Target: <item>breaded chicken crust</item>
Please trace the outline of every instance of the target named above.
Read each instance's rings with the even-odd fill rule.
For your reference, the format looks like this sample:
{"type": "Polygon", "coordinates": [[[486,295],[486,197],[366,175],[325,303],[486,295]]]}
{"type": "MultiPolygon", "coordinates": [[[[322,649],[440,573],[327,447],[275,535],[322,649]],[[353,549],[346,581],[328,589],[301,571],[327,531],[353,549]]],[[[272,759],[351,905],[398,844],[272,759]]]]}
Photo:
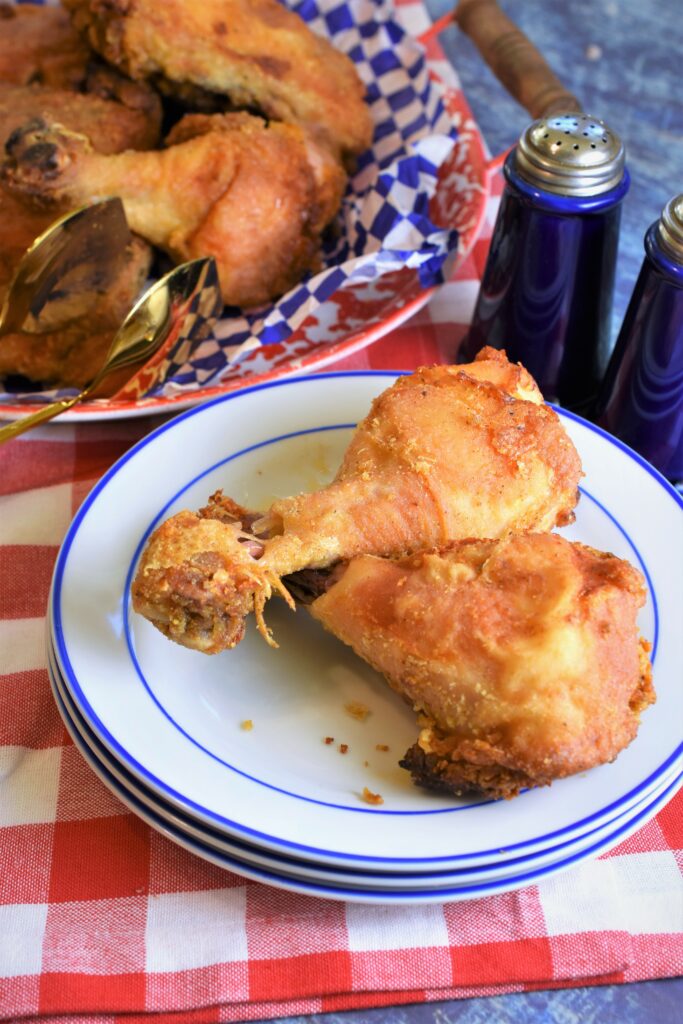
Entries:
{"type": "Polygon", "coordinates": [[[163,0],[63,0],[77,28],[84,33],[90,45],[109,62],[137,80],[149,79],[164,91],[184,93],[187,85],[226,97],[234,107],[259,110],[269,118],[309,126],[322,134],[342,160],[350,162],[371,144],[372,121],[364,100],[365,89],[351,60],[323,38],[315,34],[300,17],[275,0],[163,0]]]}
{"type": "MultiPolygon", "coordinates": [[[[126,262],[114,284],[87,314],[55,331],[41,334],[15,333],[3,337],[0,346],[0,376],[20,375],[31,381],[52,386],[81,387],[92,380],[101,366],[114,334],[140,292],[149,273],[152,261],[151,247],[137,237],[129,248],[126,262]]],[[[145,90],[104,73],[95,93],[78,93],[59,88],[37,85],[22,86],[0,83],[0,147],[3,151],[21,125],[37,123],[44,115],[56,119],[65,131],[85,133],[93,149],[104,154],[145,147],[156,142],[159,134],[160,112],[158,101],[147,101],[145,90]]],[[[0,304],[22,256],[37,237],[45,231],[57,217],[77,204],[66,202],[52,206],[35,205],[30,198],[13,195],[0,183],[0,304]]],[[[121,381],[120,376],[108,378],[104,390],[109,394],[121,381]]]]}
{"type": "Polygon", "coordinates": [[[0,81],[17,85],[40,84],[56,88],[77,89],[82,87],[87,71],[87,66],[93,55],[91,48],[79,35],[72,25],[68,14],[62,7],[39,4],[18,4],[0,3],[0,81]]]}
{"type": "Polygon", "coordinates": [[[81,205],[109,195],[121,198],[130,229],[165,251],[178,263],[210,255],[215,258],[225,304],[245,308],[260,306],[284,294],[317,264],[322,231],[337,212],[347,179],[340,165],[299,125],[270,123],[246,113],[221,115],[188,115],[174,129],[164,150],[103,155],[95,152],[86,136],[64,131],[56,121],[30,122],[10,138],[1,178],[9,190],[36,203],[81,205]]]}
{"type": "Polygon", "coordinates": [[[468,791],[509,799],[525,788],[540,786],[611,761],[636,737],[641,711],[655,700],[646,643],[640,636],[635,618],[646,597],[643,577],[635,568],[621,559],[552,534],[520,534],[494,541],[466,540],[395,562],[362,555],[336,571],[329,589],[309,606],[312,616],[380,672],[417,713],[421,732],[401,763],[420,785],[460,795],[468,791]]]}
{"type": "Polygon", "coordinates": [[[178,644],[215,654],[241,640],[244,616],[255,609],[264,635],[269,637],[262,620],[263,606],[283,576],[308,568],[326,567],[364,552],[393,557],[470,536],[498,537],[514,530],[545,530],[572,520],[582,471],[579,457],[556,412],[544,405],[536,384],[523,368],[509,363],[503,352],[484,348],[473,364],[424,368],[402,378],[376,398],[369,413],[356,429],[334,482],[321,490],[276,500],[262,517],[246,513],[218,494],[198,513],[184,510],[157,528],[142,553],[132,590],[134,607],[178,644]]]}

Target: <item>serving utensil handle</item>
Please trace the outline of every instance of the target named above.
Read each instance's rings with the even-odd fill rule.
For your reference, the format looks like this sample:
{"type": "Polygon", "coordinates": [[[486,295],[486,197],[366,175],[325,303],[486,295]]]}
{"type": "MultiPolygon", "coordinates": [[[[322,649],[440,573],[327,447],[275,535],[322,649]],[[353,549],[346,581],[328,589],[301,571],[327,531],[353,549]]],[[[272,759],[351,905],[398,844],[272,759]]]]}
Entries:
{"type": "Polygon", "coordinates": [[[453,12],[453,17],[459,27],[473,42],[483,59],[512,97],[525,108],[534,119],[560,111],[582,111],[583,105],[562,83],[540,52],[529,39],[500,8],[496,0],[459,0],[453,12]]]}
{"type": "Polygon", "coordinates": [[[52,419],[71,408],[86,396],[84,391],[75,396],[57,400],[47,405],[42,406],[35,412],[0,427],[0,444],[13,439],[41,424],[52,419]]]}

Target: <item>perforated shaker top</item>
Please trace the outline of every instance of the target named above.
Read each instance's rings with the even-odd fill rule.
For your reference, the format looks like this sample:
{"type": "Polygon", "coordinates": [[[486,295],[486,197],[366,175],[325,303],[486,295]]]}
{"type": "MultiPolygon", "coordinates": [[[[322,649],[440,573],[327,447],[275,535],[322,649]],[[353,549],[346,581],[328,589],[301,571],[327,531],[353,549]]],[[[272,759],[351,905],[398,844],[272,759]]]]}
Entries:
{"type": "Polygon", "coordinates": [[[683,265],[683,193],[669,200],[663,211],[658,226],[659,239],[669,255],[683,265]]]}
{"type": "Polygon", "coordinates": [[[603,121],[580,112],[566,112],[552,115],[533,122],[521,136],[516,151],[516,168],[521,177],[538,188],[557,194],[571,196],[597,196],[616,186],[623,176],[625,159],[623,145],[619,137],[603,121]]]}

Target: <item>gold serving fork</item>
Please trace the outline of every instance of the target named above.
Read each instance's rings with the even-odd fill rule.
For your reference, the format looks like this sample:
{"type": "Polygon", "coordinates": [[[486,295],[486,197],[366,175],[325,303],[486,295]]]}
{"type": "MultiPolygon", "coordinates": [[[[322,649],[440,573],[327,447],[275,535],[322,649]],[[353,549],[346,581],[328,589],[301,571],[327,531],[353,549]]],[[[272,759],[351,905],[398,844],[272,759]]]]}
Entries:
{"type": "Polygon", "coordinates": [[[40,408],[35,412],[0,428],[0,443],[11,439],[63,413],[90,395],[111,372],[140,362],[148,358],[168,340],[172,344],[186,340],[195,341],[207,336],[224,308],[215,260],[211,257],[194,260],[176,267],[145,291],[129,313],[116,333],[102,367],[90,384],[74,396],[61,399],[40,408]]]}
{"type": "Polygon", "coordinates": [[[132,237],[120,198],[112,198],[80,208],[61,217],[36,239],[23,256],[9,286],[0,313],[0,336],[16,332],[43,333],[57,329],[73,319],[86,313],[112,284],[123,269],[132,237]]]}

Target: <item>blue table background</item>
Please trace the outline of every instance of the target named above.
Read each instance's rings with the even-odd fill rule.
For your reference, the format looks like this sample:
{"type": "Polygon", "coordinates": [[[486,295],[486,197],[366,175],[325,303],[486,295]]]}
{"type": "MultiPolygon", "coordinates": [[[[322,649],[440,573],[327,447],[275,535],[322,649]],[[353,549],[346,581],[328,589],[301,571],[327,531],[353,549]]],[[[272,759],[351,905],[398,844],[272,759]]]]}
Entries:
{"type": "MultiPolygon", "coordinates": [[[[669,199],[683,192],[683,90],[680,79],[683,68],[683,0],[500,0],[500,6],[535,44],[564,84],[582,101],[584,111],[607,122],[623,140],[632,183],[623,205],[613,318],[613,339],[617,334],[643,259],[643,236],[669,199]]],[[[459,75],[474,116],[493,155],[514,144],[530,120],[529,114],[508,96],[469,40],[454,25],[441,34],[440,43],[459,75]]],[[[450,0],[424,0],[433,20],[453,9],[450,0]]]]}
{"type": "MultiPolygon", "coordinates": [[[[670,197],[683,192],[683,5],[682,0],[500,0],[500,5],[537,46],[566,86],[580,99],[584,110],[608,123],[623,139],[633,184],[623,206],[612,329],[615,339],[643,258],[643,236],[670,197]]],[[[633,984],[558,990],[303,1017],[289,1018],[287,1024],[453,1024],[516,1024],[529,1021],[539,1024],[671,1024],[683,1020],[683,978],[633,984]]],[[[490,151],[495,154],[513,145],[530,120],[529,115],[507,96],[470,41],[453,26],[441,35],[441,45],[460,75],[461,83],[490,151]]],[[[434,21],[454,7],[450,0],[424,0],[434,21]]]]}

